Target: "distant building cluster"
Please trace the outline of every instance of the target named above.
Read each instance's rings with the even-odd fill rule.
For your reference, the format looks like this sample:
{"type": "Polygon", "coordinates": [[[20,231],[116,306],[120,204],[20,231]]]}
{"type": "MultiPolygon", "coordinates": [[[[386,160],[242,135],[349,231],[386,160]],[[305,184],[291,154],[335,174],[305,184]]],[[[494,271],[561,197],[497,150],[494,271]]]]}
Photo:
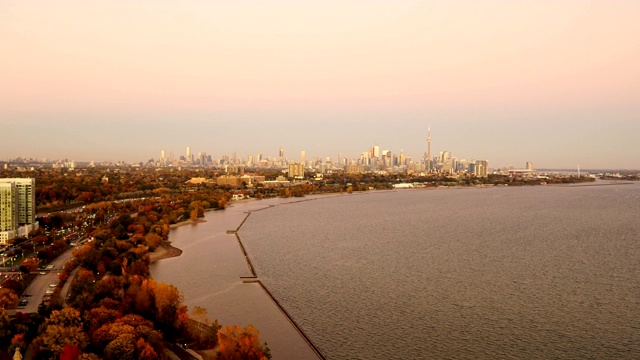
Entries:
{"type": "Polygon", "coordinates": [[[37,227],[36,216],[35,193],[35,179],[31,178],[5,178],[0,180],[0,245],[6,245],[8,240],[20,236],[26,236],[32,230],[37,227]]]}
{"type": "Polygon", "coordinates": [[[185,167],[196,166],[222,168],[230,175],[243,175],[246,169],[276,169],[286,173],[289,179],[299,179],[304,178],[305,171],[323,174],[328,173],[345,172],[351,174],[371,172],[383,174],[388,173],[425,174],[451,174],[466,173],[486,177],[488,173],[488,160],[475,160],[467,161],[456,157],[449,151],[440,151],[438,155],[431,157],[431,132],[429,126],[427,140],[427,151],[422,159],[414,160],[411,156],[407,156],[402,149],[397,155],[390,150],[382,149],[376,144],[356,158],[348,159],[339,153],[337,159],[330,157],[318,157],[307,160],[306,151],[301,151],[299,160],[288,158],[283,147],[278,148],[277,156],[264,156],[261,151],[255,155],[250,155],[245,159],[238,157],[235,152],[229,155],[223,155],[218,159],[214,159],[205,153],[194,154],[187,145],[185,155],[176,156],[171,152],[167,154],[166,150],[161,150],[159,160],[152,160],[146,165],[161,167],[185,167]]]}
{"type": "MultiPolygon", "coordinates": [[[[299,156],[294,159],[287,156],[283,147],[275,148],[277,156],[265,156],[262,152],[242,158],[234,152],[215,158],[204,152],[194,153],[189,145],[182,156],[161,149],[159,159],[150,159],[145,163],[128,164],[123,162],[77,163],[72,160],[57,160],[16,158],[0,164],[6,169],[9,165],[20,170],[32,170],[36,167],[43,166],[69,170],[73,170],[78,166],[94,167],[99,166],[169,168],[198,167],[222,170],[224,175],[239,178],[257,171],[272,170],[279,172],[288,181],[297,181],[314,176],[339,173],[356,174],[374,173],[382,175],[391,174],[404,174],[414,176],[429,176],[433,175],[452,176],[467,176],[486,177],[490,174],[499,174],[523,177],[534,176],[536,173],[531,162],[527,162],[523,169],[510,168],[489,170],[489,160],[481,159],[466,160],[457,157],[450,151],[444,150],[432,155],[431,146],[431,131],[429,125],[426,142],[426,151],[422,157],[416,159],[405,154],[403,150],[397,153],[382,148],[377,144],[353,158],[348,158],[339,153],[336,159],[329,156],[308,158],[306,151],[301,151],[299,156]]],[[[246,179],[240,180],[220,180],[225,181],[246,183],[246,179]]]]}

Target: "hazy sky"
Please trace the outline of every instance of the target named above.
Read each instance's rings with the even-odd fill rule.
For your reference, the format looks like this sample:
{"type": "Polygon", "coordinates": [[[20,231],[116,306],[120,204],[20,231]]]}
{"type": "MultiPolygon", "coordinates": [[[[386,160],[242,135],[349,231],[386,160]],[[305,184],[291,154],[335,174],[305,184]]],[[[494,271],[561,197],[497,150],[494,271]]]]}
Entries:
{"type": "Polygon", "coordinates": [[[526,160],[545,168],[640,168],[640,1],[270,1],[0,1],[0,160],[18,157],[67,158],[79,161],[144,161],[159,157],[161,148],[180,156],[189,145],[194,153],[205,152],[216,158],[235,151],[240,158],[260,152],[275,156],[281,146],[289,158],[298,160],[303,149],[308,157],[355,157],[375,144],[396,154],[402,150],[416,161],[426,152],[427,125],[432,124],[432,154],[447,149],[460,159],[488,159],[490,167],[509,165],[523,167],[526,160]]]}

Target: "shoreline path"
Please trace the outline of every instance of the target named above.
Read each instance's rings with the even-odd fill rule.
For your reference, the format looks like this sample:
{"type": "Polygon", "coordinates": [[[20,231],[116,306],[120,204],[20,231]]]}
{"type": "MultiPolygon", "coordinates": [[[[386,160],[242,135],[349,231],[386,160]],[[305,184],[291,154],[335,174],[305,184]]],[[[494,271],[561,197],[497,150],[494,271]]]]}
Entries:
{"type": "Polygon", "coordinates": [[[183,292],[186,304],[192,310],[196,305],[207,309],[210,318],[218,320],[223,326],[236,324],[243,327],[250,324],[255,326],[260,331],[261,341],[267,342],[274,359],[325,359],[322,355],[259,280],[259,274],[254,274],[251,262],[245,251],[237,232],[252,212],[283,204],[313,200],[327,196],[312,197],[257,200],[235,202],[223,211],[206,212],[205,222],[176,227],[170,233],[171,246],[159,249],[152,256],[151,274],[154,279],[175,285],[183,292]]]}

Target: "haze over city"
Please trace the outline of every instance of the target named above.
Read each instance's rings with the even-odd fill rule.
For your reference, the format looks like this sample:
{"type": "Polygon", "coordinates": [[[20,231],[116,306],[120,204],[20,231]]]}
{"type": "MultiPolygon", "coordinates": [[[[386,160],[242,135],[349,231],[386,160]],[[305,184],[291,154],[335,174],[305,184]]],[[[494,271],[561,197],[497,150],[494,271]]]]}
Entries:
{"type": "Polygon", "coordinates": [[[480,2],[416,1],[349,1],[325,3],[244,1],[146,2],[7,1],[0,3],[0,119],[3,137],[0,147],[0,160],[18,157],[66,158],[78,161],[145,161],[158,158],[161,149],[183,155],[185,147],[217,157],[235,152],[240,158],[259,153],[276,156],[281,146],[288,157],[299,158],[303,149],[308,159],[325,156],[355,158],[374,145],[421,160],[426,151],[427,127],[431,124],[433,153],[446,150],[461,158],[490,160],[490,166],[523,166],[526,160],[545,168],[640,169],[640,93],[639,1],[480,2]]]}

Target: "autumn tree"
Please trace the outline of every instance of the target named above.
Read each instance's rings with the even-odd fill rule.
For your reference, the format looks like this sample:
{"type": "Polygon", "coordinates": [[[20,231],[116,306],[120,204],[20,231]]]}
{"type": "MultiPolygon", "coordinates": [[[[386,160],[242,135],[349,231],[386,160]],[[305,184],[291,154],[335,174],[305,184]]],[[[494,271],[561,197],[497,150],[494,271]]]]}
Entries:
{"type": "Polygon", "coordinates": [[[62,351],[59,358],[61,360],[75,360],[79,359],[81,353],[79,348],[77,345],[67,344],[67,345],[63,347],[62,351]]]}
{"type": "Polygon", "coordinates": [[[155,303],[156,318],[159,324],[170,333],[174,333],[186,329],[188,316],[186,306],[183,305],[183,296],[175,286],[164,283],[155,283],[155,281],[151,281],[147,283],[151,286],[155,303]]]}
{"type": "Polygon", "coordinates": [[[108,360],[132,360],[136,359],[136,341],[135,337],[131,334],[124,334],[119,336],[113,340],[105,347],[104,352],[104,358],[108,360]]]}
{"type": "Polygon", "coordinates": [[[208,313],[206,309],[196,305],[192,311],[192,316],[189,324],[189,328],[191,335],[194,339],[197,347],[202,348],[214,348],[217,344],[217,333],[221,327],[217,321],[218,320],[212,322],[208,317],[208,313]]]}
{"type": "Polygon", "coordinates": [[[69,344],[75,345],[82,349],[88,344],[88,338],[83,329],[83,323],[79,311],[70,307],[67,307],[59,311],[55,309],[43,326],[44,330],[35,341],[40,350],[50,353],[57,358],[62,352],[64,347],[69,344]]]}
{"type": "Polygon", "coordinates": [[[7,288],[4,288],[0,289],[0,309],[9,309],[15,307],[19,300],[19,298],[17,294],[12,290],[7,288]]]}
{"type": "Polygon", "coordinates": [[[23,284],[20,281],[10,278],[1,283],[3,284],[0,286],[3,288],[9,289],[16,293],[17,294],[21,292],[23,284]]]}
{"type": "Polygon", "coordinates": [[[6,310],[2,309],[0,309],[0,341],[3,341],[2,342],[7,339],[12,335],[12,332],[10,320],[6,310]]]}
{"type": "Polygon", "coordinates": [[[251,324],[243,329],[238,326],[226,326],[218,332],[219,351],[218,356],[218,360],[265,360],[271,358],[270,351],[266,344],[262,345],[260,343],[259,332],[251,324]]]}
{"type": "Polygon", "coordinates": [[[131,314],[118,319],[114,322],[103,325],[92,335],[92,346],[98,349],[104,349],[104,359],[136,359],[140,358],[145,359],[157,358],[157,353],[163,353],[162,336],[159,332],[153,329],[153,323],[138,315],[131,314]]]}
{"type": "Polygon", "coordinates": [[[124,293],[124,281],[122,277],[118,276],[106,276],[96,283],[95,294],[97,299],[109,298],[120,301],[123,297],[124,293]]]}
{"type": "Polygon", "coordinates": [[[120,318],[120,313],[116,310],[110,309],[100,306],[101,307],[94,308],[88,311],[85,317],[87,323],[89,328],[89,335],[91,336],[94,332],[105,324],[111,323],[115,321],[119,316],[120,318]]]}
{"type": "Polygon", "coordinates": [[[92,304],[94,294],[95,282],[95,277],[92,271],[82,268],[81,267],[76,275],[70,290],[73,297],[73,304],[81,309],[88,309],[92,304]]]}
{"type": "Polygon", "coordinates": [[[150,251],[155,251],[155,250],[161,243],[163,239],[159,234],[149,232],[145,237],[145,243],[149,248],[150,251]]]}
{"type": "Polygon", "coordinates": [[[23,266],[28,269],[29,272],[33,272],[38,270],[39,261],[35,258],[27,258],[22,262],[22,266],[23,266]]]}

